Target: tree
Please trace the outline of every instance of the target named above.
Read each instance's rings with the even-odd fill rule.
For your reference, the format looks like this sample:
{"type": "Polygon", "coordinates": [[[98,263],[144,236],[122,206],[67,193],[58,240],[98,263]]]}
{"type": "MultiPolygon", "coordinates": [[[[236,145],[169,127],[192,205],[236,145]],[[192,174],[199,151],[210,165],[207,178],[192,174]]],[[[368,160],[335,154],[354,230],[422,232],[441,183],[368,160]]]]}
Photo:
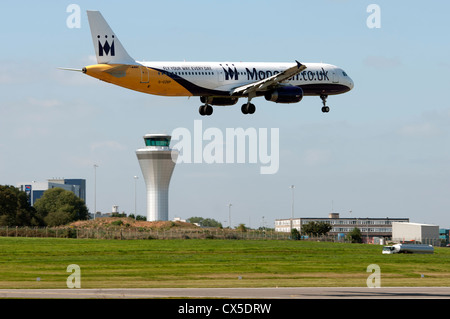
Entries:
{"type": "Polygon", "coordinates": [[[72,222],[70,216],[71,215],[66,212],[62,211],[54,211],[56,212],[51,212],[45,217],[45,221],[47,225],[52,227],[54,226],[58,226],[67,224],[71,222],[72,222]]]}
{"type": "Polygon", "coordinates": [[[359,228],[355,227],[352,231],[347,234],[347,239],[351,241],[353,243],[362,243],[362,236],[361,232],[359,228]]]}
{"type": "Polygon", "coordinates": [[[128,214],[128,217],[136,220],[137,221],[146,221],[146,217],[145,216],[139,215],[135,216],[134,214],[130,214],[129,216],[128,214]]]}
{"type": "Polygon", "coordinates": [[[300,240],[301,238],[300,232],[296,229],[298,228],[292,228],[291,231],[291,239],[296,240],[300,240]]]}
{"type": "Polygon", "coordinates": [[[332,228],[333,227],[329,224],[324,222],[318,222],[312,221],[304,225],[302,225],[302,230],[301,228],[302,233],[307,235],[314,236],[326,235],[332,228]]]}
{"type": "Polygon", "coordinates": [[[44,192],[43,196],[36,201],[34,205],[37,216],[49,226],[56,226],[66,224],[78,220],[84,220],[88,219],[88,213],[89,213],[84,201],[76,196],[73,192],[68,191],[61,188],[53,188],[44,192]]]}
{"type": "Polygon", "coordinates": [[[28,197],[26,193],[13,186],[6,186],[0,185],[0,225],[5,226],[35,226],[39,225],[39,220],[37,219],[35,210],[29,203],[28,197]]]}
{"type": "Polygon", "coordinates": [[[238,227],[236,227],[237,230],[241,232],[247,232],[247,226],[246,228],[245,224],[241,223],[238,227]]]}
{"type": "Polygon", "coordinates": [[[217,227],[222,228],[222,224],[219,222],[213,219],[207,218],[206,219],[201,217],[192,217],[188,219],[187,218],[187,222],[192,223],[196,223],[200,225],[202,227],[217,227]]]}
{"type": "MultiPolygon", "coordinates": [[[[111,217],[122,217],[120,218],[124,217],[127,217],[126,213],[113,213],[112,212],[111,217]]],[[[133,217],[134,219],[134,216],[133,217]]]]}

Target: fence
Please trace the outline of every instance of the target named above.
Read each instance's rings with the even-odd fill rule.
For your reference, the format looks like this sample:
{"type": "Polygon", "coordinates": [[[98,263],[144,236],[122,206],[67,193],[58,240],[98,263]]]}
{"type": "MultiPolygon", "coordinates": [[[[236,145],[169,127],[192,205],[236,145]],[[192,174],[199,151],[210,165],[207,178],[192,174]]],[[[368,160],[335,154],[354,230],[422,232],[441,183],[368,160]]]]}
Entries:
{"type": "MultiPolygon", "coordinates": [[[[225,239],[248,240],[287,240],[291,239],[291,234],[284,232],[253,230],[242,231],[236,230],[212,228],[188,229],[182,228],[160,229],[130,228],[122,227],[124,228],[89,228],[57,227],[12,227],[4,226],[0,228],[0,237],[45,237],[62,238],[95,239],[139,240],[150,239],[225,239]]],[[[316,241],[339,242],[351,242],[337,236],[328,235],[330,236],[310,237],[302,237],[301,240],[316,241]]],[[[436,246],[440,246],[441,242],[437,239],[422,239],[422,244],[430,244],[436,246]]]]}
{"type": "Polygon", "coordinates": [[[141,239],[250,239],[266,239],[283,240],[290,239],[290,234],[271,231],[257,231],[251,230],[243,232],[242,231],[225,229],[178,229],[174,228],[170,229],[143,229],[135,228],[131,229],[123,228],[114,228],[110,229],[106,228],[80,228],[42,227],[0,227],[0,237],[50,237],[59,238],[114,239],[124,240],[141,239]]]}

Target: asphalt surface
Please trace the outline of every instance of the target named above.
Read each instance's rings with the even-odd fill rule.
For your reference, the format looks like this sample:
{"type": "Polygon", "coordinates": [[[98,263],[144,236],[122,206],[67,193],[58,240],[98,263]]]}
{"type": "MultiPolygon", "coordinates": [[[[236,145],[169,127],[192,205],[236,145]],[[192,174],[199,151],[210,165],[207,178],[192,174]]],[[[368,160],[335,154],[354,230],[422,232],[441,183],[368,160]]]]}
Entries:
{"type": "Polygon", "coordinates": [[[0,289],[0,298],[24,299],[141,299],[164,298],[208,298],[253,299],[450,299],[450,287],[385,287],[378,288],[356,287],[302,287],[286,288],[281,288],[160,288],[126,289],[12,289],[0,289]]]}

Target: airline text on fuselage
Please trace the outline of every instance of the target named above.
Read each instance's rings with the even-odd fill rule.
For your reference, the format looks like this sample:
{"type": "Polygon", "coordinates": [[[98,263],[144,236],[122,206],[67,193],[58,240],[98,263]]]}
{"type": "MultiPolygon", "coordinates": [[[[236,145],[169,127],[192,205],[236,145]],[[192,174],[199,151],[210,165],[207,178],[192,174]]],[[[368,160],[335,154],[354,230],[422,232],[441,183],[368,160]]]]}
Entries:
{"type": "MultiPolygon", "coordinates": [[[[259,70],[255,68],[250,69],[245,67],[245,71],[238,71],[236,67],[233,68],[229,67],[228,68],[222,67],[224,74],[224,80],[229,81],[233,80],[237,81],[239,80],[239,76],[246,75],[248,81],[254,81],[263,80],[277,74],[281,73],[281,71],[273,70],[259,70]]],[[[328,73],[323,67],[321,70],[305,70],[299,73],[288,79],[290,81],[330,81],[328,73]]],[[[167,72],[210,71],[215,71],[209,66],[166,66],[161,68],[167,72]]]]}

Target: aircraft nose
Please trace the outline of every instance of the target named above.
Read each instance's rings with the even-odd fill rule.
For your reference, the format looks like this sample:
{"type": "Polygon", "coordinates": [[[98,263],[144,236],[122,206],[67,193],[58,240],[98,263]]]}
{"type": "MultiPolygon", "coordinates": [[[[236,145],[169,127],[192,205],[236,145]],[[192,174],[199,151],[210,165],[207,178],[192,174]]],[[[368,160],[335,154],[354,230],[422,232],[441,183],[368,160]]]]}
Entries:
{"type": "Polygon", "coordinates": [[[354,84],[353,80],[349,77],[348,78],[348,83],[350,90],[353,89],[354,85],[354,84]]]}

